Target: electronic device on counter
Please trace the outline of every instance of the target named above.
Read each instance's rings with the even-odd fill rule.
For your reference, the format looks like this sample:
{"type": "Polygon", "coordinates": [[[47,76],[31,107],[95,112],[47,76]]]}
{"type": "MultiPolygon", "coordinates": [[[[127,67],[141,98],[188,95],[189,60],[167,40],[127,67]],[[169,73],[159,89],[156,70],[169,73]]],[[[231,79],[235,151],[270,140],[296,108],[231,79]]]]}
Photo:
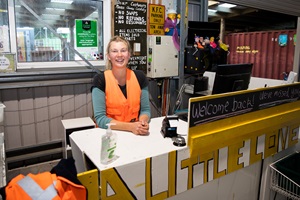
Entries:
{"type": "Polygon", "coordinates": [[[177,137],[177,131],[178,119],[179,121],[178,116],[167,116],[163,119],[162,123],[161,132],[164,138],[167,137],[174,138],[172,137],[177,137]]]}
{"type": "Polygon", "coordinates": [[[178,134],[177,133],[177,128],[179,120],[178,116],[167,116],[163,119],[162,123],[161,132],[164,138],[168,137],[173,139],[173,145],[180,147],[186,146],[186,143],[185,138],[178,134]]]}

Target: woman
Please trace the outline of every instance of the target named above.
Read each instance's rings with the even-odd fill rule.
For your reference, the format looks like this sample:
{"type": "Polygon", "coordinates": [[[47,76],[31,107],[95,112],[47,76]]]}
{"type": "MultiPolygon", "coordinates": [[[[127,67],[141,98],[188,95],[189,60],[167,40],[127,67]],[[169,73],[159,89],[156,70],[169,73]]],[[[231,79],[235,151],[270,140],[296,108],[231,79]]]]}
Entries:
{"type": "Polygon", "coordinates": [[[150,110],[148,88],[148,81],[143,72],[137,70],[133,71],[127,68],[128,63],[131,55],[132,50],[128,41],[119,36],[115,36],[110,41],[107,48],[107,69],[104,73],[98,74],[94,77],[92,88],[92,98],[95,120],[98,126],[102,128],[107,128],[106,123],[114,123],[111,127],[112,129],[130,131],[135,134],[140,135],[148,134],[149,130],[150,110]]]}

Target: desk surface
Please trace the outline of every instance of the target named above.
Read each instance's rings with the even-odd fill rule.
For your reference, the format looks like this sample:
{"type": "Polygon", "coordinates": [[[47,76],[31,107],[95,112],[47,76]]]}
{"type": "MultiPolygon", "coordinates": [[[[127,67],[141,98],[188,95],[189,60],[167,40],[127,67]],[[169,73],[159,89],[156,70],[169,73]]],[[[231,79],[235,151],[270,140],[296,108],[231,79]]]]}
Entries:
{"type": "MultiPolygon", "coordinates": [[[[149,130],[150,134],[146,136],[134,135],[133,133],[124,131],[117,131],[113,130],[117,135],[117,142],[116,155],[120,157],[113,162],[107,165],[100,164],[101,137],[106,131],[105,129],[97,128],[74,132],[70,136],[70,138],[77,146],[82,153],[83,151],[99,170],[103,170],[109,168],[116,167],[145,159],[150,157],[154,157],[163,154],[176,150],[184,148],[187,148],[187,146],[181,147],[174,146],[171,138],[164,138],[160,132],[162,124],[163,117],[150,119],[150,126],[149,130]]],[[[187,139],[188,126],[186,121],[179,120],[177,129],[177,133],[181,135],[186,139],[187,139]]],[[[73,152],[73,146],[72,149],[73,152]]]]}

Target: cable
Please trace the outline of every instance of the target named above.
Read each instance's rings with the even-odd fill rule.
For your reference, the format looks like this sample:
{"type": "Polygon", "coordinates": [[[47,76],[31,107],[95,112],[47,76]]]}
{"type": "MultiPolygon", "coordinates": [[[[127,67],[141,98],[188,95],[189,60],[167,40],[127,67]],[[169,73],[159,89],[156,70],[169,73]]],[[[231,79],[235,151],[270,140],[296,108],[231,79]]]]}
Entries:
{"type": "Polygon", "coordinates": [[[176,101],[176,102],[173,109],[173,113],[175,113],[175,112],[179,107],[180,109],[180,107],[182,103],[182,96],[183,92],[185,89],[187,84],[183,84],[180,89],[177,96],[176,101]]]}
{"type": "Polygon", "coordinates": [[[154,107],[158,114],[158,116],[162,116],[162,114],[158,107],[157,106],[152,98],[149,98],[149,100],[153,107],[154,107]]]}

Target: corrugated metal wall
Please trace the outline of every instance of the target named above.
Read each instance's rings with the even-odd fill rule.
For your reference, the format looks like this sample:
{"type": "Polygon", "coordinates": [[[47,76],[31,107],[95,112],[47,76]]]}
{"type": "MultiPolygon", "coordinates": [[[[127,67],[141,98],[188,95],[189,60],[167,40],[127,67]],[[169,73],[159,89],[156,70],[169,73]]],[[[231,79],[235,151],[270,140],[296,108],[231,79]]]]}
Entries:
{"type": "MultiPolygon", "coordinates": [[[[23,149],[21,148],[46,144],[53,141],[64,140],[64,133],[61,121],[63,119],[67,119],[85,117],[91,117],[93,113],[92,108],[92,104],[90,88],[91,84],[85,83],[87,84],[73,84],[53,86],[30,87],[26,88],[10,89],[4,89],[0,90],[0,100],[6,107],[4,110],[4,122],[0,126],[0,132],[4,132],[6,150],[23,149]]],[[[160,116],[160,113],[155,106],[153,108],[153,103],[157,104],[159,93],[156,81],[149,81],[149,90],[151,102],[151,113],[152,117],[160,116]]]]}
{"type": "Polygon", "coordinates": [[[5,135],[5,140],[6,150],[9,150],[29,146],[43,144],[52,141],[63,140],[64,136],[61,120],[64,119],[92,116],[92,106],[90,88],[90,84],[77,84],[75,85],[49,86],[50,87],[38,87],[14,89],[8,89],[0,90],[0,100],[6,107],[4,111],[4,122],[0,129],[5,135]]]}
{"type": "Polygon", "coordinates": [[[230,46],[230,53],[228,57],[228,63],[232,64],[243,63],[253,63],[254,65],[252,76],[266,78],[279,79],[283,79],[283,72],[289,72],[293,69],[294,53],[295,49],[294,40],[294,35],[296,34],[296,30],[279,30],[275,31],[257,32],[227,34],[225,38],[225,43],[230,46]],[[287,35],[287,43],[284,47],[279,44],[279,35],[287,35]]]}

